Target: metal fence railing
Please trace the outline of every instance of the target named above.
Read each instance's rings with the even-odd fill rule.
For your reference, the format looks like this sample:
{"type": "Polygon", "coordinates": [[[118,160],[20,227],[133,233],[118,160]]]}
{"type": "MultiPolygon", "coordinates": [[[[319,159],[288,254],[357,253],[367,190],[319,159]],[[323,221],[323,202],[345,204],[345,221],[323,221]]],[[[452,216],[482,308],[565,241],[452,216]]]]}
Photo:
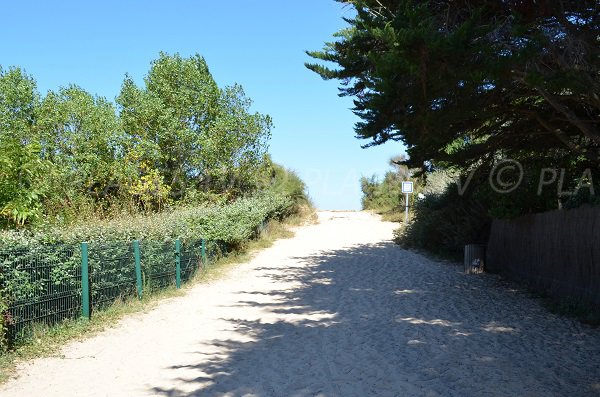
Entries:
{"type": "Polygon", "coordinates": [[[9,308],[5,316],[5,320],[8,324],[8,339],[13,340],[26,329],[36,323],[54,323],[74,316],[81,311],[81,279],[80,254],[79,247],[73,246],[50,245],[42,247],[11,249],[0,251],[0,286],[3,298],[8,300],[9,308]]]}
{"type": "Polygon", "coordinates": [[[95,311],[100,310],[112,304],[117,300],[137,296],[141,298],[143,294],[173,286],[180,287],[182,283],[189,281],[196,271],[203,269],[218,256],[228,253],[226,244],[216,241],[155,241],[141,240],[127,244],[85,243],[70,245],[40,245],[24,248],[0,250],[0,297],[9,306],[3,317],[8,328],[7,339],[12,343],[27,335],[36,324],[51,325],[81,316],[88,317],[95,311]]]}

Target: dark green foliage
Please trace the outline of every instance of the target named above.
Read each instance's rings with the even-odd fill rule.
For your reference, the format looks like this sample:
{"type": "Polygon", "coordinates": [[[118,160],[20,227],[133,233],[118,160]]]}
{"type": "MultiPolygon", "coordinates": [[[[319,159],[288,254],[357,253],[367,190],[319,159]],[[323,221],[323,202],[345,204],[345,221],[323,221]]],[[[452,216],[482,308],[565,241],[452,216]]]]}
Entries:
{"type": "Polygon", "coordinates": [[[4,292],[0,291],[0,354],[5,352],[9,348],[8,335],[8,327],[12,320],[8,311],[9,307],[8,299],[4,296],[4,292]]]}
{"type": "Polygon", "coordinates": [[[40,149],[36,143],[23,144],[11,136],[0,137],[0,228],[13,224],[19,227],[30,221],[38,220],[43,212],[43,200],[49,192],[48,186],[44,180],[50,169],[50,164],[39,157],[40,149]]]}
{"type": "MultiPolygon", "coordinates": [[[[464,195],[457,195],[455,186],[440,195],[430,196],[416,206],[414,223],[401,234],[406,245],[458,254],[464,243],[479,241],[491,217],[503,218],[598,201],[588,187],[573,195],[563,194],[582,184],[596,182],[582,176],[588,170],[597,170],[600,160],[600,4],[594,0],[564,1],[495,1],[337,0],[354,7],[356,16],[348,20],[348,28],[336,34],[336,41],[325,44],[324,50],[307,53],[316,60],[327,62],[305,65],[325,79],[338,79],[342,84],[340,95],[354,97],[354,111],[361,119],[355,126],[356,136],[367,141],[366,147],[392,140],[402,141],[407,149],[406,164],[422,170],[425,177],[432,171],[449,170],[461,175],[464,182],[473,171],[474,178],[464,195]],[[523,181],[514,192],[500,194],[491,188],[488,178],[490,171],[505,159],[517,160],[523,168],[523,181]],[[559,176],[540,190],[540,179],[544,168],[554,169],[559,176]]],[[[375,184],[363,181],[366,198],[382,197],[375,184]]],[[[519,175],[504,173],[505,182],[514,183],[519,175]]]]}
{"type": "Polygon", "coordinates": [[[364,0],[338,1],[354,5],[357,16],[348,20],[350,27],[337,35],[338,41],[327,43],[323,51],[308,53],[314,58],[336,64],[337,70],[317,64],[306,65],[326,79],[340,79],[343,85],[340,94],[355,97],[355,112],[362,120],[356,124],[357,135],[375,145],[391,140],[399,140],[407,145],[410,166],[430,168],[447,165],[466,167],[483,163],[491,164],[497,156],[512,158],[563,159],[577,155],[582,168],[600,164],[600,132],[597,125],[600,118],[600,82],[598,75],[600,64],[600,14],[598,1],[500,1],[478,2],[466,1],[364,0]]]}
{"type": "Polygon", "coordinates": [[[572,208],[583,205],[597,203],[597,196],[590,194],[600,190],[598,181],[590,185],[583,174],[577,174],[577,169],[552,170],[557,174],[556,181],[549,183],[551,178],[543,175],[545,169],[531,161],[524,165],[522,179],[517,170],[503,173],[501,178],[503,183],[516,183],[521,180],[516,189],[509,192],[498,192],[490,182],[490,175],[495,179],[496,174],[493,169],[478,169],[460,176],[460,184],[452,183],[442,192],[427,194],[425,199],[415,201],[415,216],[411,224],[398,232],[398,241],[407,246],[425,249],[438,253],[454,255],[460,255],[465,244],[474,243],[486,243],[492,219],[514,218],[527,213],[537,213],[556,208],[561,201],[563,208],[572,208]],[[540,180],[549,182],[540,186],[540,180]],[[565,175],[561,183],[561,171],[565,175]]]}
{"type": "Polygon", "coordinates": [[[46,215],[63,216],[73,216],[86,205],[102,209],[119,200],[126,200],[128,179],[137,176],[135,169],[125,161],[125,142],[128,137],[122,129],[114,106],[103,98],[95,97],[79,87],[72,85],[60,89],[56,92],[50,91],[43,99],[37,111],[35,137],[40,142],[41,156],[50,166],[51,173],[45,177],[48,190],[43,203],[46,215]]]}
{"type": "Polygon", "coordinates": [[[486,204],[473,197],[467,198],[459,195],[457,185],[451,183],[443,193],[428,194],[424,199],[416,201],[414,208],[414,220],[406,226],[396,232],[396,241],[405,247],[423,249],[438,254],[459,258],[465,244],[474,243],[486,243],[491,220],[486,204]]]}

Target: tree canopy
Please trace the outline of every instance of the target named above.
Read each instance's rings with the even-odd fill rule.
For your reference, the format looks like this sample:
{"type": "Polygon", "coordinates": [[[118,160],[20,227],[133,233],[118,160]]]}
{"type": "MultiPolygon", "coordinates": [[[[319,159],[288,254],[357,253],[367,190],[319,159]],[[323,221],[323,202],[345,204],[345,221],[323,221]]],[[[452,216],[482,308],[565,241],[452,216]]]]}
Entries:
{"type": "Polygon", "coordinates": [[[215,195],[226,199],[238,197],[258,189],[268,171],[265,159],[272,121],[269,116],[250,112],[251,102],[239,85],[220,88],[214,80],[204,59],[199,54],[188,58],[162,53],[152,63],[142,87],[138,87],[130,76],[125,77],[116,105],[102,97],[94,96],[76,85],[68,85],[41,96],[32,77],[18,67],[0,70],[0,224],[9,222],[20,225],[43,217],[62,217],[86,211],[97,211],[113,206],[151,210],[159,209],[169,203],[184,200],[202,200],[215,195]]]}
{"type": "Polygon", "coordinates": [[[260,167],[267,148],[266,144],[270,136],[271,122],[270,117],[250,112],[251,100],[247,98],[240,85],[219,89],[210,72],[204,59],[198,55],[185,59],[178,55],[172,56],[161,53],[159,58],[152,63],[143,88],[138,88],[130,77],[126,77],[117,100],[124,128],[128,136],[128,160],[137,163],[143,174],[158,173],[168,189],[170,196],[177,199],[183,197],[188,189],[204,188],[222,191],[232,188],[248,188],[248,183],[252,184],[251,176],[260,167]]]}
{"type": "Polygon", "coordinates": [[[337,65],[333,68],[320,62],[305,65],[325,79],[339,79],[342,84],[340,95],[354,97],[354,111],[362,120],[356,124],[356,136],[369,141],[365,146],[378,145],[390,140],[399,140],[407,146],[410,167],[458,166],[464,169],[499,157],[548,159],[553,164],[579,162],[581,167],[596,166],[600,163],[600,6],[596,0],[498,0],[494,1],[404,0],[336,0],[354,7],[356,16],[347,20],[349,27],[337,33],[335,41],[326,44],[324,50],[307,52],[312,58],[337,65]]]}

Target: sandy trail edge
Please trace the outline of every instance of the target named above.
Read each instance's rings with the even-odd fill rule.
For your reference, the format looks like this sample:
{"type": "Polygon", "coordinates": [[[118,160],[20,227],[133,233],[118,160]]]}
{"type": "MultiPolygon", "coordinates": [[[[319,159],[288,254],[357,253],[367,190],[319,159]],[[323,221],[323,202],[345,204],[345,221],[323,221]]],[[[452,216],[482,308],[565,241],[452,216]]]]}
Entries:
{"type": "Polygon", "coordinates": [[[551,314],[522,293],[498,287],[495,276],[464,276],[458,267],[437,263],[411,252],[404,251],[389,242],[394,226],[366,213],[321,212],[321,224],[299,228],[295,238],[277,241],[274,246],[258,254],[253,260],[234,269],[227,277],[208,285],[198,285],[182,297],[167,300],[152,311],[128,317],[117,326],[87,340],[70,343],[61,350],[62,358],[38,359],[19,365],[18,377],[0,387],[1,396],[138,396],[149,395],[182,396],[486,396],[579,396],[600,395],[600,331],[551,314]]]}

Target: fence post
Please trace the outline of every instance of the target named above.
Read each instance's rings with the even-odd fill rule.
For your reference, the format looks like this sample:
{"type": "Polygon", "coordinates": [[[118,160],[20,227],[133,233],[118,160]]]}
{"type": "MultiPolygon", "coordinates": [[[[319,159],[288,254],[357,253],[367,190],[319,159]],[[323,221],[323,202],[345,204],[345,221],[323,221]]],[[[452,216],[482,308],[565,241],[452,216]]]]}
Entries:
{"type": "Polygon", "coordinates": [[[88,243],[82,241],[81,246],[81,274],[82,296],[82,316],[86,319],[90,319],[90,294],[89,271],[88,248],[88,243]]]}
{"type": "Polygon", "coordinates": [[[206,253],[206,246],[205,239],[202,239],[201,242],[201,256],[202,262],[204,267],[206,267],[207,262],[206,253]]]}
{"type": "Polygon", "coordinates": [[[180,254],[180,244],[181,244],[179,239],[178,238],[175,242],[175,251],[176,271],[176,287],[178,290],[181,286],[181,275],[180,254]]]}
{"type": "Polygon", "coordinates": [[[142,275],[141,268],[141,264],[140,245],[138,240],[133,240],[133,244],[135,263],[136,280],[138,296],[141,300],[143,295],[142,275]]]}

